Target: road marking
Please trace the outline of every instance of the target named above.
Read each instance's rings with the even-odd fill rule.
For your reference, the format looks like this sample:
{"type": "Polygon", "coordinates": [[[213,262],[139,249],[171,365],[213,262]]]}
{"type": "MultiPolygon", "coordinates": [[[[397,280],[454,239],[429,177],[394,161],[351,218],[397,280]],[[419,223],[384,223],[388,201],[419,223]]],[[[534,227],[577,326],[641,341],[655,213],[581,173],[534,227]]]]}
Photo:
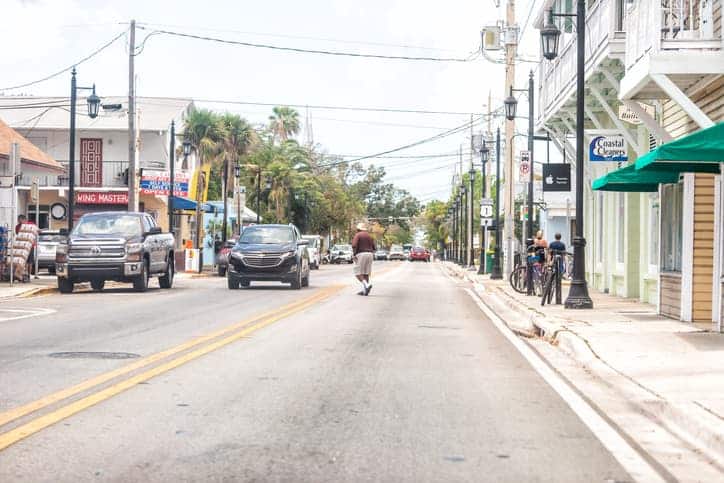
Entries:
{"type": "Polygon", "coordinates": [[[53,309],[45,309],[41,308],[35,309],[8,309],[4,308],[0,310],[0,322],[4,322],[8,321],[21,319],[30,317],[47,315],[57,312],[53,309]],[[3,315],[5,313],[8,315],[3,315]]]}
{"type": "Polygon", "coordinates": [[[558,375],[527,345],[513,333],[501,319],[469,288],[464,289],[481,310],[492,322],[495,326],[529,363],[533,368],[543,379],[566,403],[630,475],[637,481],[657,482],[665,480],[624,438],[618,431],[607,422],[578,394],[558,375]]]}
{"type": "Polygon", "coordinates": [[[303,299],[239,322],[205,335],[197,337],[179,345],[143,358],[114,370],[99,375],[31,402],[7,411],[0,413],[0,427],[10,422],[97,386],[187,350],[255,323],[254,328],[260,322],[274,317],[278,314],[290,315],[305,308],[311,303],[319,301],[339,291],[343,286],[336,285],[321,290],[312,296],[303,299]]]}

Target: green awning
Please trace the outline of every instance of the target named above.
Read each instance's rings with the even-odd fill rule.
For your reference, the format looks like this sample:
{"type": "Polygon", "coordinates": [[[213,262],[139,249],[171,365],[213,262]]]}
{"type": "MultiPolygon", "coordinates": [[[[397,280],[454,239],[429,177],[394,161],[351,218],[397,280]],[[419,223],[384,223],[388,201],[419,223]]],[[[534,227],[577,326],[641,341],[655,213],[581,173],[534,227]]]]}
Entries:
{"type": "Polygon", "coordinates": [[[679,173],[669,170],[663,170],[650,168],[638,171],[633,163],[624,167],[620,168],[594,180],[592,186],[593,190],[605,191],[628,192],[657,192],[659,184],[666,183],[677,183],[679,179],[679,173]]]}
{"type": "Polygon", "coordinates": [[[635,164],[636,170],[640,171],[653,169],[666,170],[678,173],[683,172],[694,172],[719,173],[719,163],[724,163],[724,121],[711,127],[699,131],[662,145],[638,159],[635,164]]]}

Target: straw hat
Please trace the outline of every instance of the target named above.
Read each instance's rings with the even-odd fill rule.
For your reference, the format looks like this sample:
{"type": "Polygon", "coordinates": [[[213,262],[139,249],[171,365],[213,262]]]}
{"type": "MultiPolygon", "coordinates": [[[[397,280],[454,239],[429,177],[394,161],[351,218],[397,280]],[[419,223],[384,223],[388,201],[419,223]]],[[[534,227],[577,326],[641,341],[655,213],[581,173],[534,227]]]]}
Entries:
{"type": "Polygon", "coordinates": [[[363,222],[361,222],[356,225],[356,229],[359,231],[367,231],[367,227],[365,223],[363,222]]]}

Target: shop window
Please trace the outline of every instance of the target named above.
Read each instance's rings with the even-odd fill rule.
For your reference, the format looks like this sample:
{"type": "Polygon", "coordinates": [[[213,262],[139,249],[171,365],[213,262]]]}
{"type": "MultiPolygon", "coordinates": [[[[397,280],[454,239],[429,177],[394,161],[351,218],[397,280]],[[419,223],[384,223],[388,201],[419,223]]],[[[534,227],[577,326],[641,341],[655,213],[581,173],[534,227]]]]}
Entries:
{"type": "Polygon", "coordinates": [[[682,261],[683,219],[683,183],[679,183],[675,185],[663,185],[662,190],[662,195],[660,203],[661,207],[661,218],[667,220],[666,224],[662,226],[661,235],[662,271],[673,272],[681,272],[682,261]]]}
{"type": "Polygon", "coordinates": [[[619,192],[617,198],[617,242],[616,259],[617,263],[624,264],[625,242],[625,192],[619,192]]]}

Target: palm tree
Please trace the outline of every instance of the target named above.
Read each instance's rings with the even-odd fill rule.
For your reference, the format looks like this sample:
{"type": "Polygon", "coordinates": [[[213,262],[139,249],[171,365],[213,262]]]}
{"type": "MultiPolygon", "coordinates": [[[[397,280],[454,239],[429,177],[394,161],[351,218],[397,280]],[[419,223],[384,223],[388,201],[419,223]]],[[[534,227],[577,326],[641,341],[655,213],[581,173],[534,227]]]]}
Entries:
{"type": "Polygon", "coordinates": [[[203,196],[208,180],[204,179],[203,168],[217,158],[221,150],[224,133],[224,128],[216,114],[209,110],[203,109],[195,109],[189,113],[184,123],[185,135],[192,145],[192,149],[196,154],[198,161],[197,171],[196,196],[197,203],[196,208],[196,230],[195,239],[197,248],[201,248],[202,244],[200,239],[202,223],[201,204],[203,196]]]}
{"type": "Polygon", "coordinates": [[[273,115],[269,117],[270,127],[274,138],[278,138],[282,142],[287,141],[289,137],[298,134],[300,128],[299,113],[294,109],[287,107],[273,107],[273,115]]]}
{"type": "MultiPolygon", "coordinates": [[[[229,192],[228,179],[232,177],[233,171],[233,163],[238,163],[240,158],[248,153],[252,146],[256,145],[258,141],[257,133],[247,121],[236,114],[228,113],[221,116],[220,121],[223,128],[223,151],[222,155],[223,159],[223,192],[224,214],[222,233],[223,241],[226,241],[226,235],[227,231],[226,227],[227,221],[228,198],[229,192]]],[[[242,221],[241,217],[242,213],[237,213],[239,227],[241,227],[242,221]]]]}

